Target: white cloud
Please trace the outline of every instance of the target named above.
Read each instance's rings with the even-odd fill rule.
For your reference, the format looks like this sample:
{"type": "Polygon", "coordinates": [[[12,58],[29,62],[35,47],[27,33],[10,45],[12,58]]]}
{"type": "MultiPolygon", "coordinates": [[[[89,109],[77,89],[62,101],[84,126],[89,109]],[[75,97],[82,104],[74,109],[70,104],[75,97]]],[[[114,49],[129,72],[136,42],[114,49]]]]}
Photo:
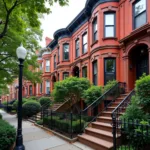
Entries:
{"type": "Polygon", "coordinates": [[[53,7],[51,7],[52,13],[48,15],[44,15],[44,19],[41,19],[42,23],[41,29],[42,28],[44,30],[43,33],[43,37],[41,42],[40,43],[40,44],[43,48],[45,45],[45,38],[46,36],[51,38],[52,40],[54,32],[61,28],[65,28],[80,12],[84,7],[86,2],[86,0],[70,0],[69,5],[70,6],[66,6],[62,7],[55,3],[53,7]]]}

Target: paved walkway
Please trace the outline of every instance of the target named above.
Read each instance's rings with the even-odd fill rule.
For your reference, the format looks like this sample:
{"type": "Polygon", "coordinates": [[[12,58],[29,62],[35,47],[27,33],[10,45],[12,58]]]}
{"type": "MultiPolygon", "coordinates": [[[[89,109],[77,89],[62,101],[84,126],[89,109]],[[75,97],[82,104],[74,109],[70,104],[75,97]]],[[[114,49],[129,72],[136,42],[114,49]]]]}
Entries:
{"type": "MultiPolygon", "coordinates": [[[[23,121],[23,137],[24,145],[26,150],[92,150],[92,149],[78,142],[71,144],[64,140],[54,135],[50,132],[47,132],[35,126],[34,125],[34,124],[27,121],[23,121]]],[[[7,121],[11,124],[17,127],[17,120],[16,115],[10,115],[5,112],[1,110],[0,109],[0,113],[3,115],[3,119],[7,121]]]]}

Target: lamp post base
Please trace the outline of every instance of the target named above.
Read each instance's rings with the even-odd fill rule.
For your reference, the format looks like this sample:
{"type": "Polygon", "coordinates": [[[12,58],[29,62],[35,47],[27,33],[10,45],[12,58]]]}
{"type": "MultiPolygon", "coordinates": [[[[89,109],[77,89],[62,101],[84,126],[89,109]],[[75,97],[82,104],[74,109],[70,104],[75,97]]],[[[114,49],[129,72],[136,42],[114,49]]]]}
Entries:
{"type": "Polygon", "coordinates": [[[19,145],[21,146],[17,146],[13,149],[16,150],[25,150],[25,149],[24,145],[19,145]]]}

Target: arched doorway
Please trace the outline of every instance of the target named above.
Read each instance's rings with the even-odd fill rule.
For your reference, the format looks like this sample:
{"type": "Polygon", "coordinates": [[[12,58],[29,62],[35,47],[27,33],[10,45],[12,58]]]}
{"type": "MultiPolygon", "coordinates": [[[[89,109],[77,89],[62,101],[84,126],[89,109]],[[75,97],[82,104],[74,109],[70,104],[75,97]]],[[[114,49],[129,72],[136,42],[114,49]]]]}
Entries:
{"type": "Polygon", "coordinates": [[[138,45],[131,49],[129,53],[129,88],[132,89],[134,88],[135,82],[136,80],[140,78],[143,74],[144,72],[147,76],[149,73],[149,63],[148,46],[144,44],[139,44],[141,45],[138,45]]]}
{"type": "Polygon", "coordinates": [[[73,68],[73,76],[80,78],[78,77],[80,77],[79,73],[80,75],[79,68],[80,67],[76,66],[73,68]]]}

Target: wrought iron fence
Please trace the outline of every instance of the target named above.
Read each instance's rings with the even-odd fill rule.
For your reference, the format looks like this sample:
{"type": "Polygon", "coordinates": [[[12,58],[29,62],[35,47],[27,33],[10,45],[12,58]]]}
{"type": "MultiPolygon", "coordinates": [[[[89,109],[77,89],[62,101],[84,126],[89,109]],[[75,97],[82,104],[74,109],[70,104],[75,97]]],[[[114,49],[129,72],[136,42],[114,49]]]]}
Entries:
{"type": "Polygon", "coordinates": [[[113,127],[113,136],[114,150],[116,150],[116,147],[117,143],[116,145],[117,140],[116,140],[119,135],[120,137],[120,132],[118,135],[118,129],[117,129],[119,126],[118,122],[119,124],[119,116],[123,113],[124,113],[125,110],[130,103],[131,101],[132,96],[135,95],[135,91],[133,90],[128,94],[130,95],[127,95],[124,99],[113,111],[111,117],[112,115],[113,127]]]}
{"type": "Polygon", "coordinates": [[[95,121],[98,116],[104,111],[107,110],[108,107],[114,102],[116,98],[120,96],[120,94],[124,94],[125,93],[126,83],[119,82],[109,90],[104,93],[104,94],[91,104],[85,109],[81,112],[81,118],[86,118],[88,120],[88,124],[87,122],[82,130],[84,131],[84,130],[91,122],[95,121]],[[99,107],[102,102],[104,102],[105,105],[103,109],[100,110],[99,107]]]}
{"type": "Polygon", "coordinates": [[[119,120],[115,121],[114,119],[113,124],[113,138],[114,150],[150,150],[150,120],[146,121],[135,120],[131,120],[123,119],[124,120],[119,120]]]}
{"type": "Polygon", "coordinates": [[[80,132],[81,134],[81,129],[83,128],[85,120],[81,120],[81,116],[79,114],[75,114],[66,112],[58,112],[49,110],[45,113],[43,112],[44,115],[43,120],[43,126],[45,126],[51,129],[52,130],[57,132],[67,137],[72,139],[72,138],[76,137],[80,132]]]}

